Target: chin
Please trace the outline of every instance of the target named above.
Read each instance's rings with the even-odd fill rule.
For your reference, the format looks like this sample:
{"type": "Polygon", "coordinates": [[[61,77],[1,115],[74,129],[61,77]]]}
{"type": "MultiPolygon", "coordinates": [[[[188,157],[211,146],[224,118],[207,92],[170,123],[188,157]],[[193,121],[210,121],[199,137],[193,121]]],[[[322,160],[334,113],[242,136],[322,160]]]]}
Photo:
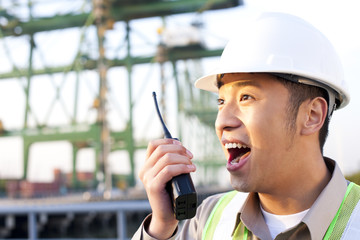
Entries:
{"type": "Polygon", "coordinates": [[[231,175],[231,180],[230,180],[232,187],[236,190],[240,192],[251,192],[252,190],[252,189],[249,183],[243,179],[242,180],[239,176],[235,176],[231,175]]]}

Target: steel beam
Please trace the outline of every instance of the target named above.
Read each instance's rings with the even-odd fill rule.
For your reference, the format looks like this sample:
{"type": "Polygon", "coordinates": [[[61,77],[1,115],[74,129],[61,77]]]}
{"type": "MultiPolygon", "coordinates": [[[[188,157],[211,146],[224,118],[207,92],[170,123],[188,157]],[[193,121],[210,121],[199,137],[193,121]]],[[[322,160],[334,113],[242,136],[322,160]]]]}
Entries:
{"type": "MultiPolygon", "coordinates": [[[[223,49],[219,49],[209,50],[201,48],[194,49],[179,49],[169,50],[169,58],[173,61],[188,59],[198,59],[208,57],[215,57],[220,56],[223,49]]],[[[56,67],[49,67],[45,69],[32,69],[32,76],[48,74],[61,73],[65,71],[65,69],[73,69],[73,64],[69,65],[56,67]]],[[[10,72],[0,74],[0,79],[18,78],[27,76],[27,69],[21,69],[17,70],[14,70],[10,72]]],[[[130,61],[133,65],[150,63],[154,61],[155,56],[142,56],[134,57],[132,56],[130,61]]],[[[107,59],[106,61],[108,64],[109,68],[114,67],[126,66],[129,59],[125,58],[126,59],[107,59]]],[[[97,67],[97,60],[87,59],[82,66],[84,70],[95,70],[97,67]]]]}
{"type": "MultiPolygon", "coordinates": [[[[124,4],[120,1],[114,1],[111,13],[114,21],[128,21],[134,19],[146,18],[153,17],[192,12],[197,12],[207,10],[223,9],[242,5],[244,1],[240,0],[174,0],[172,1],[168,1],[144,2],[137,4],[128,5],[124,4]]],[[[39,32],[63,29],[67,28],[84,26],[91,13],[80,13],[74,14],[57,15],[52,17],[36,18],[35,17],[31,20],[26,22],[21,22],[14,16],[7,16],[12,18],[7,25],[1,26],[4,36],[15,36],[31,34],[39,32]]]]}

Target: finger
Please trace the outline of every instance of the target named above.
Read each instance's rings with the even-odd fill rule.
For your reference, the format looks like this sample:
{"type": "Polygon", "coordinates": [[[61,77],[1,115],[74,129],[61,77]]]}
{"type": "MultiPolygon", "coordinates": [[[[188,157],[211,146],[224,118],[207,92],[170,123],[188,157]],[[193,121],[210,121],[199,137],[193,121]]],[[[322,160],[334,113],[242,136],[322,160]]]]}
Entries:
{"type": "Polygon", "coordinates": [[[170,153],[177,153],[177,154],[185,156],[191,159],[193,158],[193,154],[188,150],[184,147],[183,147],[179,141],[170,139],[158,139],[150,142],[148,148],[148,152],[147,154],[148,156],[145,162],[141,168],[138,175],[141,180],[143,181],[144,176],[146,172],[151,170],[154,166],[165,154],[170,153]],[[149,155],[150,153],[151,151],[151,155],[149,155]]]}
{"type": "MultiPolygon", "coordinates": [[[[163,184],[164,184],[170,179],[173,177],[183,173],[187,173],[193,171],[195,171],[195,168],[191,161],[188,157],[174,153],[167,153],[161,158],[157,161],[155,165],[148,168],[144,168],[141,170],[141,174],[139,174],[139,176],[144,185],[151,184],[151,183],[156,176],[164,169],[166,170],[168,166],[179,166],[178,171],[174,173],[176,175],[171,175],[167,176],[167,178],[163,180],[163,184]],[[182,167],[184,166],[188,166],[186,168],[182,167]]],[[[169,172],[170,175],[173,172],[169,172]]]]}
{"type": "Polygon", "coordinates": [[[158,147],[167,144],[165,145],[169,145],[173,143],[173,140],[171,139],[157,139],[149,142],[147,150],[145,163],[144,163],[139,172],[139,177],[141,180],[143,176],[148,169],[152,168],[154,164],[155,164],[157,160],[153,153],[158,147]]]}
{"type": "Polygon", "coordinates": [[[149,158],[153,152],[159,145],[176,144],[180,145],[182,144],[178,141],[173,139],[157,139],[149,142],[147,149],[146,158],[149,158]]]}
{"type": "Polygon", "coordinates": [[[196,169],[195,165],[191,164],[192,165],[186,164],[178,164],[174,165],[168,165],[159,172],[155,177],[151,179],[151,184],[147,184],[148,189],[151,193],[155,194],[164,191],[166,183],[172,179],[173,177],[181,174],[186,173],[194,172],[196,169]]]}
{"type": "Polygon", "coordinates": [[[146,167],[151,167],[155,165],[158,161],[160,159],[165,155],[169,153],[173,153],[187,157],[191,160],[193,156],[191,152],[181,145],[171,144],[167,144],[169,145],[159,145],[153,152],[145,162],[146,167]]]}
{"type": "Polygon", "coordinates": [[[172,165],[180,165],[178,164],[185,165],[192,165],[191,159],[189,157],[175,153],[167,153],[159,159],[149,170],[149,174],[153,177],[154,177],[163,169],[167,166],[172,165]]]}

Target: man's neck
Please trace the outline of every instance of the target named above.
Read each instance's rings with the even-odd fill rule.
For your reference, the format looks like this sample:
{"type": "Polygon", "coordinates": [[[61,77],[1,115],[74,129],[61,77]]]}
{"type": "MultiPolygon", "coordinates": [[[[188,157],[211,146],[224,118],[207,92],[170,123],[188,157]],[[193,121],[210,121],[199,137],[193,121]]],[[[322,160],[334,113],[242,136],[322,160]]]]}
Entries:
{"type": "Polygon", "coordinates": [[[305,167],[301,170],[304,174],[299,173],[300,171],[287,179],[286,183],[282,186],[269,193],[258,193],[259,195],[261,205],[267,212],[280,215],[285,215],[297,213],[309,209],[326,186],[331,178],[331,172],[328,170],[324,161],[323,161],[318,164],[312,164],[312,166],[305,167]]]}

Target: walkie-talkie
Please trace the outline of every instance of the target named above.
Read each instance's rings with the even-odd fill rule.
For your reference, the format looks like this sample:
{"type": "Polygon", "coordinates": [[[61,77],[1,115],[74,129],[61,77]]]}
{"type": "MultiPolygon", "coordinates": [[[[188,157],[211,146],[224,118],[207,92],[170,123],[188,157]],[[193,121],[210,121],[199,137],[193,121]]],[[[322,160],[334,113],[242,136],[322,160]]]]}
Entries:
{"type": "MultiPolygon", "coordinates": [[[[197,204],[197,196],[195,188],[189,173],[183,174],[173,177],[167,184],[166,189],[168,192],[172,201],[173,208],[176,219],[181,220],[185,219],[189,219],[195,216],[196,212],[197,204]]],[[[179,140],[172,137],[166,126],[160,113],[156,97],[156,93],[153,91],[153,96],[155,104],[156,109],[164,131],[165,138],[169,138],[179,140]]]]}

